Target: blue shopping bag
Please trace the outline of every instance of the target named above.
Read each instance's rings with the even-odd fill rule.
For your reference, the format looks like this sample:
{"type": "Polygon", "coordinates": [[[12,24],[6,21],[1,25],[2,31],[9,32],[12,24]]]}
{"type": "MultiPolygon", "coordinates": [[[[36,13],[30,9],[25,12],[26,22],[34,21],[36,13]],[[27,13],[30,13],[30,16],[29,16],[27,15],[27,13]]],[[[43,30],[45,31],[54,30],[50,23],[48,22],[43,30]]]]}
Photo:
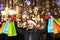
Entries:
{"type": "Polygon", "coordinates": [[[53,33],[54,31],[53,20],[51,17],[48,21],[48,33],[53,33]]]}
{"type": "Polygon", "coordinates": [[[10,21],[9,19],[7,22],[6,20],[6,24],[4,28],[2,33],[7,34],[8,34],[8,25],[10,21]]]}

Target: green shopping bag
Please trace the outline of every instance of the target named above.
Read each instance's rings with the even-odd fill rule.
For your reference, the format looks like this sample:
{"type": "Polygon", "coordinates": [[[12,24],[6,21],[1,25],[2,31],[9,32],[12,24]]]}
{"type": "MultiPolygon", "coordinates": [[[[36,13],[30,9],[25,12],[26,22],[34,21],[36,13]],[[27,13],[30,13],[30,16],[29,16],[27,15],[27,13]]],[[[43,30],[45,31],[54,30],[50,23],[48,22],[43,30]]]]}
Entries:
{"type": "Polygon", "coordinates": [[[53,21],[54,21],[59,25],[60,25],[60,21],[58,19],[54,18],[53,21]]]}
{"type": "Polygon", "coordinates": [[[10,23],[8,29],[8,36],[16,36],[17,34],[15,26],[13,21],[11,22],[10,23]]]}
{"type": "Polygon", "coordinates": [[[16,36],[17,34],[16,29],[13,21],[12,24],[12,36],[16,36]]]}

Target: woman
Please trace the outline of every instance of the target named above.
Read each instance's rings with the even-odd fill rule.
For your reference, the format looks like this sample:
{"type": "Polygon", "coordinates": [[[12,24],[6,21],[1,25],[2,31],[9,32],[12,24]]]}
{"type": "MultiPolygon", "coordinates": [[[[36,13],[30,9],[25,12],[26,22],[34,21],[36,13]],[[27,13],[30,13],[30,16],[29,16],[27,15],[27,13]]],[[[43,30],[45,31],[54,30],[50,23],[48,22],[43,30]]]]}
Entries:
{"type": "MultiPolygon", "coordinates": [[[[50,13],[51,12],[47,12],[45,17],[46,21],[46,29],[47,29],[48,25],[48,20],[52,17],[50,13]]],[[[53,33],[50,33],[46,32],[47,34],[47,40],[53,40],[53,35],[52,37],[53,33]]],[[[46,30],[46,31],[47,31],[47,30],[46,30]]]]}
{"type": "Polygon", "coordinates": [[[46,32],[46,29],[40,30],[36,29],[38,30],[35,29],[36,23],[34,21],[30,20],[27,21],[27,26],[28,30],[22,28],[18,28],[18,32],[23,36],[23,40],[40,40],[41,33],[42,34],[46,32]]]}

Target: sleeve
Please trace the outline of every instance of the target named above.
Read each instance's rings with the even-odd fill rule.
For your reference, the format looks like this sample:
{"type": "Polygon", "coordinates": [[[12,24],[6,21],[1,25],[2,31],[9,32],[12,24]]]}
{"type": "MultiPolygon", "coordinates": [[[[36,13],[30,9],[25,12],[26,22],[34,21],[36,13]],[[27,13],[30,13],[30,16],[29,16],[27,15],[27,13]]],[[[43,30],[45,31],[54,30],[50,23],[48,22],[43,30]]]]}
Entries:
{"type": "Polygon", "coordinates": [[[21,28],[20,29],[17,25],[17,22],[13,22],[15,23],[16,30],[18,34],[22,34],[22,36],[25,32],[25,29],[21,28]]]}
{"type": "Polygon", "coordinates": [[[16,21],[16,17],[14,16],[9,17],[11,18],[11,21],[16,21]]]}
{"type": "Polygon", "coordinates": [[[47,33],[46,28],[45,28],[41,30],[39,30],[39,34],[42,34],[47,33]]]}
{"type": "Polygon", "coordinates": [[[25,31],[26,30],[22,28],[18,28],[18,33],[22,35],[24,35],[25,31]]]}
{"type": "Polygon", "coordinates": [[[46,21],[47,20],[51,17],[47,15],[45,17],[46,21]]]}

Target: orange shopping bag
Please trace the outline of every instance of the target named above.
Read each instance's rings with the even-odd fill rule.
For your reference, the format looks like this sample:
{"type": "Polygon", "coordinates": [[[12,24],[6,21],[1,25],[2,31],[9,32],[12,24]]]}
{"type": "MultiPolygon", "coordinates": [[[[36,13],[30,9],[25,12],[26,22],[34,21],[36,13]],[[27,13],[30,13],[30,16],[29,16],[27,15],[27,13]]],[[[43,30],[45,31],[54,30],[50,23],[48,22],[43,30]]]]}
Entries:
{"type": "Polygon", "coordinates": [[[56,22],[56,27],[60,33],[60,24],[59,26],[56,22]]]}
{"type": "Polygon", "coordinates": [[[0,29],[0,34],[2,34],[2,32],[6,23],[7,22],[3,22],[2,27],[0,29]]]}
{"type": "Polygon", "coordinates": [[[56,27],[60,33],[60,20],[59,20],[55,18],[54,17],[54,21],[56,25],[56,27]]]}

